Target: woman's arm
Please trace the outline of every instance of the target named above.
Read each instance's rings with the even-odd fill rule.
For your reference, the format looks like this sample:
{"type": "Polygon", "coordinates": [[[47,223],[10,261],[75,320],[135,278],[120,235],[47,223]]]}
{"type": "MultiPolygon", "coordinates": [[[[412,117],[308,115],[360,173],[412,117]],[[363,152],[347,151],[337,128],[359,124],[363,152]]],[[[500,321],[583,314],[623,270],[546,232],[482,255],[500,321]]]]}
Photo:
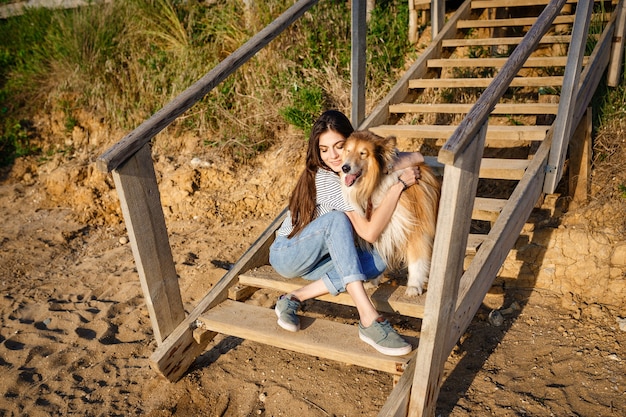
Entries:
{"type": "Polygon", "coordinates": [[[375,242],[388,224],[396,207],[401,194],[404,189],[403,181],[407,186],[411,186],[415,184],[419,178],[419,168],[413,167],[414,168],[405,169],[399,177],[403,182],[398,181],[387,192],[380,205],[373,210],[369,220],[355,211],[350,211],[346,213],[358,235],[365,240],[371,243],[375,242]]]}
{"type": "Polygon", "coordinates": [[[414,166],[424,163],[424,156],[419,152],[398,152],[396,160],[393,165],[392,171],[395,171],[414,166]]]}

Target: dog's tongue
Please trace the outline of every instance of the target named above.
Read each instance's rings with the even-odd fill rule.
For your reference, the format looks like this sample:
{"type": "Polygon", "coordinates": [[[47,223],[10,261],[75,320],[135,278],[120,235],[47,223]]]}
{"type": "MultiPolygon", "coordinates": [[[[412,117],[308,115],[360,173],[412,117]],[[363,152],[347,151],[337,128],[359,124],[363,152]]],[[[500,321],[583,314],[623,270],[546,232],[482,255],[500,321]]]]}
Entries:
{"type": "Polygon", "coordinates": [[[355,174],[347,174],[344,179],[345,183],[345,185],[349,187],[353,185],[357,178],[357,175],[355,174]]]}

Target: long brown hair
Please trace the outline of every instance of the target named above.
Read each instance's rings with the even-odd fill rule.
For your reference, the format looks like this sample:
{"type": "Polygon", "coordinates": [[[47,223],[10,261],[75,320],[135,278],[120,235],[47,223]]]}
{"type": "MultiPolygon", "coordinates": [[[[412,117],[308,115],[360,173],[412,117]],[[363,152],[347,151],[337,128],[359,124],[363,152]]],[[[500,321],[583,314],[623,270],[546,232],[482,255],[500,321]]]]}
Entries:
{"type": "Polygon", "coordinates": [[[354,130],[348,118],[342,113],[336,110],[328,110],[321,115],[316,121],[313,126],[310,134],[306,157],[305,168],[297,182],[289,202],[289,208],[291,213],[293,229],[288,237],[291,238],[297,234],[315,218],[316,197],[315,176],[319,168],[329,170],[331,169],[322,161],[319,146],[319,140],[321,135],[328,131],[333,131],[339,133],[346,139],[354,130]]]}

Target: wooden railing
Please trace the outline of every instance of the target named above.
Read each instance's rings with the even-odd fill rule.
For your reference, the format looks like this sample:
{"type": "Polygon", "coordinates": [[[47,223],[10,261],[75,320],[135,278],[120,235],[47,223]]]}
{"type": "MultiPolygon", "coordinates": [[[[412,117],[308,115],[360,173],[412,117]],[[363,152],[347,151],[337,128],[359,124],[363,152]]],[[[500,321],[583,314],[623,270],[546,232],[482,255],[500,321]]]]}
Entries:
{"type": "Polygon", "coordinates": [[[95,163],[102,172],[112,172],[129,235],[130,241],[149,312],[156,340],[159,345],[185,320],[196,320],[185,316],[170,247],[149,145],[150,140],[207,94],[227,77],[234,72],[314,5],[318,0],[300,0],[260,32],[254,36],[203,77],[101,155],[95,163]]]}

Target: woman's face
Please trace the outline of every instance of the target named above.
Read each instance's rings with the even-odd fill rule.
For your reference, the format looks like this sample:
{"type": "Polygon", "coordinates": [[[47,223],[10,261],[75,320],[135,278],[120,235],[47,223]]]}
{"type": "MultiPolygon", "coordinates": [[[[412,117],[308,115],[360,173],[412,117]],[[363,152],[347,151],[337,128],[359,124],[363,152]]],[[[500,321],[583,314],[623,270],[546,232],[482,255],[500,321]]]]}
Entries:
{"type": "Polygon", "coordinates": [[[342,157],[343,147],[346,140],[340,133],[330,130],[328,130],[320,135],[319,140],[319,150],[322,161],[331,169],[336,173],[340,172],[342,164],[342,157]]]}

